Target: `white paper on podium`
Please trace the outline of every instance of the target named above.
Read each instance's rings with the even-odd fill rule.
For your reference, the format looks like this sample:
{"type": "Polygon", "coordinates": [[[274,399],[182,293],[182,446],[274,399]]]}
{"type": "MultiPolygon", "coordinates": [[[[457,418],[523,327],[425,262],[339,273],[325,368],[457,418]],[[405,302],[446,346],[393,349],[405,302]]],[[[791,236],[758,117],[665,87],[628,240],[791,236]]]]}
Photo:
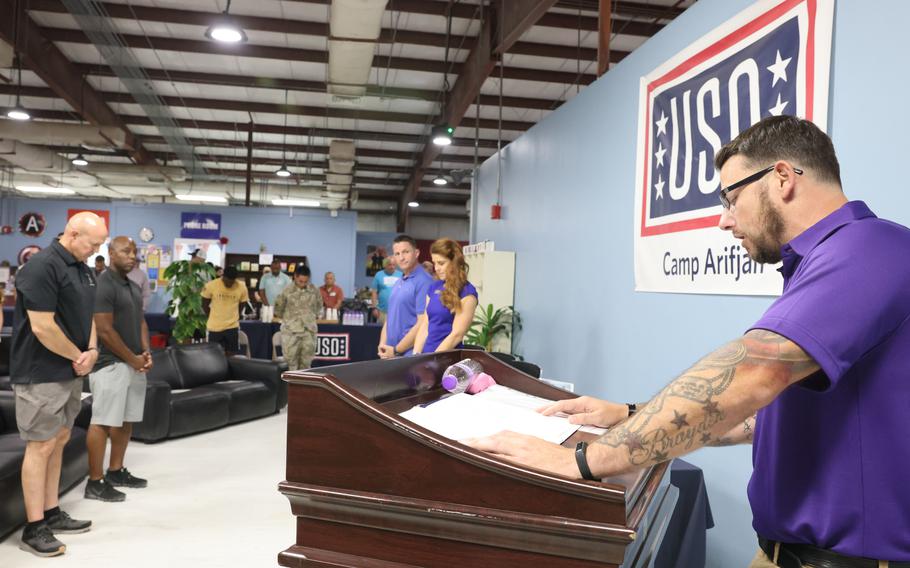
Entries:
{"type": "Polygon", "coordinates": [[[402,413],[402,417],[438,434],[454,440],[487,436],[506,430],[531,435],[558,444],[563,442],[578,429],[578,425],[570,424],[566,418],[554,416],[548,417],[539,414],[534,410],[552,401],[528,395],[500,385],[495,385],[478,394],[472,395],[465,393],[449,396],[424,406],[416,406],[402,413]]]}

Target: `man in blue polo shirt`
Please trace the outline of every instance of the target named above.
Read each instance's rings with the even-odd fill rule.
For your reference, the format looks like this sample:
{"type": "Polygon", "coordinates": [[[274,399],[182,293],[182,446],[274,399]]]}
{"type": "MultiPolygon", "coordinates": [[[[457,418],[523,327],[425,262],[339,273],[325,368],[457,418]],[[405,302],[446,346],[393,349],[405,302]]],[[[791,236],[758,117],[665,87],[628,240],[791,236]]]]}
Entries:
{"type": "Polygon", "coordinates": [[[377,308],[379,314],[377,318],[380,324],[384,324],[387,318],[388,308],[388,301],[395,284],[401,279],[402,273],[396,268],[393,257],[387,257],[382,260],[382,270],[378,271],[374,276],[372,294],[373,303],[377,308]]]}
{"type": "Polygon", "coordinates": [[[747,333],[700,360],[645,405],[620,405],[585,397],[553,404],[543,413],[568,412],[573,422],[613,427],[597,443],[572,450],[512,433],[468,442],[474,446],[535,467],[589,480],[661,462],[705,446],[752,442],[754,471],[748,491],[760,549],[751,568],[817,566],[910,568],[910,495],[905,478],[910,467],[910,442],[905,435],[910,398],[910,270],[910,229],[876,217],[862,201],[848,201],[841,188],[839,165],[830,139],[812,123],[791,116],[768,117],[745,131],[719,151],[714,161],[722,180],[720,228],[733,234],[756,262],[782,263],[783,293],[747,333]]]}
{"type": "Polygon", "coordinates": [[[427,291],[433,280],[422,268],[418,262],[419,252],[415,240],[407,235],[400,235],[393,240],[393,253],[403,277],[394,285],[389,299],[387,319],[382,329],[378,349],[378,353],[381,358],[391,358],[395,356],[410,354],[417,334],[417,318],[425,311],[427,291]]]}

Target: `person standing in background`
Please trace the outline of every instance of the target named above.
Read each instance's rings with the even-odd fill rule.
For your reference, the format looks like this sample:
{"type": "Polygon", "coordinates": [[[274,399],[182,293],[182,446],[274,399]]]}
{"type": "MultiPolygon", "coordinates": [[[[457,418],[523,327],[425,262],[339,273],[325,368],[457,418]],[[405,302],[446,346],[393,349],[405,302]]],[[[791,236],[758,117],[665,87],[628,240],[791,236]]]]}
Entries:
{"type": "Polygon", "coordinates": [[[97,277],[107,269],[103,255],[98,255],[95,259],[94,264],[95,264],[94,268],[95,276],[97,277]]]}
{"type": "Polygon", "coordinates": [[[239,352],[239,329],[240,313],[242,304],[249,301],[249,296],[245,283],[237,280],[238,273],[236,267],[230,266],[225,268],[222,278],[209,281],[202,290],[203,308],[208,316],[207,326],[209,342],[223,345],[226,354],[230,356],[239,352]]]}
{"type": "Polygon", "coordinates": [[[141,291],[142,303],[143,312],[147,311],[150,300],[151,292],[148,274],[141,268],[137,257],[137,259],[133,268],[127,275],[128,279],[138,285],[141,291]]]}
{"type": "Polygon", "coordinates": [[[333,272],[326,272],[324,279],[324,285],[319,288],[322,298],[324,308],[335,309],[339,309],[344,298],[343,290],[335,284],[335,276],[333,272]]]}
{"type": "Polygon", "coordinates": [[[382,270],[376,273],[373,280],[373,284],[371,292],[372,296],[372,304],[376,307],[378,312],[377,321],[381,324],[385,324],[387,318],[388,308],[388,301],[395,283],[399,281],[402,276],[402,272],[396,268],[395,262],[393,257],[387,257],[382,260],[382,270]]]}
{"type": "Polygon", "coordinates": [[[45,249],[37,253],[18,272],[16,313],[12,339],[10,373],[16,400],[16,418],[21,438],[27,442],[21,473],[27,520],[21,539],[21,549],[42,557],[62,555],[67,547],[55,537],[55,533],[82,533],[91,529],[91,521],[73,519],[59,507],[59,485],[63,452],[81,405],[82,380],[93,368],[98,355],[97,339],[93,316],[96,283],[94,272],[85,263],[107,239],[108,233],[104,221],[92,212],[80,212],[69,219],[62,236],[45,249]]]}
{"type": "Polygon", "coordinates": [[[280,260],[274,259],[271,264],[268,272],[262,276],[259,285],[260,290],[259,295],[260,301],[267,306],[273,306],[279,295],[285,289],[292,283],[291,278],[281,270],[280,260]]]}
{"type": "Polygon", "coordinates": [[[387,322],[383,326],[377,351],[379,356],[384,359],[409,354],[414,344],[419,326],[417,317],[424,313],[426,306],[426,295],[432,279],[418,262],[419,252],[415,241],[412,237],[402,234],[395,238],[393,245],[393,253],[403,276],[394,286],[389,299],[387,322]]]}
{"type": "Polygon", "coordinates": [[[317,327],[317,318],[322,307],[322,299],[316,288],[310,281],[310,269],[304,265],[300,265],[295,272],[292,286],[286,288],[277,296],[275,304],[275,316],[282,320],[281,329],[282,350],[290,370],[296,370],[310,368],[315,351],[317,327]]]}
{"type": "Polygon", "coordinates": [[[127,277],[136,265],[136,245],[127,237],[119,236],[112,241],[109,250],[111,267],[98,278],[94,320],[97,330],[101,348],[97,363],[89,378],[93,397],[91,422],[87,437],[89,477],[84,493],[85,498],[109,502],[123,501],[126,495],[114,487],[145,488],[148,481],[132,475],[124,466],[124,458],[132,430],[132,422],[142,422],[146,391],[146,374],[152,365],[149,343],[149,334],[142,307],[142,299],[140,287],[127,277]],[[103,474],[104,457],[108,438],[111,440],[111,454],[107,475],[103,474]]]}
{"type": "Polygon", "coordinates": [[[468,280],[468,266],[463,255],[461,244],[451,239],[443,238],[434,242],[430,248],[437,279],[428,289],[425,313],[419,317],[419,329],[414,348],[415,354],[463,348],[462,341],[473,320],[478,301],[477,289],[468,280]]]}

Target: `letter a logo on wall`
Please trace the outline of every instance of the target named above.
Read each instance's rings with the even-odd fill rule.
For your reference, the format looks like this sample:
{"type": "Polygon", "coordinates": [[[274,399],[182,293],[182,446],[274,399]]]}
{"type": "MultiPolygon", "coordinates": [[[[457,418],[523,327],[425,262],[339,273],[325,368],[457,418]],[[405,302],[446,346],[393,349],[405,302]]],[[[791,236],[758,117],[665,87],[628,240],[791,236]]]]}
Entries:
{"type": "Polygon", "coordinates": [[[37,237],[43,234],[46,227],[46,222],[44,217],[41,213],[29,212],[21,216],[19,220],[19,229],[21,233],[33,237],[37,237]]]}
{"type": "Polygon", "coordinates": [[[756,264],[735,238],[717,228],[722,209],[718,197],[720,178],[712,162],[717,151],[745,129],[768,116],[793,115],[813,121],[825,130],[834,0],[761,0],[698,40],[641,79],[634,215],[636,291],[775,295],[781,293],[781,279],[773,267],[756,264]]]}

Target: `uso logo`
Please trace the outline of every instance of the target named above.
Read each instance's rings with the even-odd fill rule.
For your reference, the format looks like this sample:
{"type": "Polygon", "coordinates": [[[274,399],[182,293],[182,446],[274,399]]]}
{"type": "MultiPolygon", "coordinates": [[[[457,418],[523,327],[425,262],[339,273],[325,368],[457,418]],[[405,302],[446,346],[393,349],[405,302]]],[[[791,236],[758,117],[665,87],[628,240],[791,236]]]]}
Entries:
{"type": "Polygon", "coordinates": [[[314,359],[331,360],[343,360],[345,361],[350,359],[350,334],[346,333],[318,333],[316,337],[316,349],[314,359]]]}
{"type": "Polygon", "coordinates": [[[644,236],[672,233],[715,226],[719,219],[719,173],[714,169],[713,158],[718,150],[742,131],[763,118],[774,115],[797,115],[813,121],[815,0],[790,0],[779,3],[687,58],[643,79],[639,155],[644,157],[638,190],[641,205],[640,234],[644,236]]]}

